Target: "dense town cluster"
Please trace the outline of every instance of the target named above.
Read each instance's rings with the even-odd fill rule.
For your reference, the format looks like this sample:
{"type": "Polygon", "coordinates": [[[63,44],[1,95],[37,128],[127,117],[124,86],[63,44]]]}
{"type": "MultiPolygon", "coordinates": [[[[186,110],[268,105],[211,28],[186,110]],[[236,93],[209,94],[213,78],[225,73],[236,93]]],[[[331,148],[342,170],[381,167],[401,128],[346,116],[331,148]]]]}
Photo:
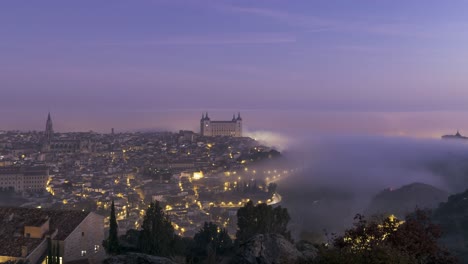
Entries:
{"type": "Polygon", "coordinates": [[[2,188],[2,196],[8,195],[8,204],[26,207],[64,209],[91,211],[108,217],[111,203],[114,200],[120,234],[124,234],[127,230],[140,228],[145,210],[152,201],[159,201],[169,216],[177,232],[184,236],[192,236],[198,231],[205,221],[211,221],[227,229],[231,235],[235,233],[236,224],[234,220],[237,209],[247,202],[275,204],[282,199],[276,191],[275,179],[292,172],[283,168],[267,170],[254,169],[260,161],[271,159],[280,155],[277,151],[246,137],[204,137],[190,131],[170,132],[114,133],[102,134],[93,132],[79,133],[54,133],[9,131],[0,133],[0,177],[24,177],[28,181],[27,175],[11,175],[11,168],[47,168],[44,173],[42,189],[32,189],[25,187],[20,191],[16,185],[5,181],[7,188],[2,188]]]}

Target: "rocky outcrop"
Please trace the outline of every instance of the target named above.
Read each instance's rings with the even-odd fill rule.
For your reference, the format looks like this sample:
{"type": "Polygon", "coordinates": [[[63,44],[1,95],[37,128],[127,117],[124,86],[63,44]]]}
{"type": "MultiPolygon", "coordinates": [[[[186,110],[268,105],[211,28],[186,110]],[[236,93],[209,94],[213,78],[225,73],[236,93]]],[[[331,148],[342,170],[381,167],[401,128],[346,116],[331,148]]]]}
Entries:
{"type": "Polygon", "coordinates": [[[300,262],[304,262],[315,258],[316,252],[315,248],[306,246],[302,247],[304,250],[303,252],[299,251],[292,243],[280,235],[274,234],[267,234],[265,235],[257,235],[253,237],[245,243],[241,245],[238,254],[233,259],[231,263],[242,264],[292,264],[300,262]]]}
{"type": "Polygon", "coordinates": [[[307,260],[312,260],[316,258],[318,254],[318,250],[315,246],[310,243],[306,241],[300,241],[296,246],[298,250],[302,253],[306,261],[307,260]]]}
{"type": "Polygon", "coordinates": [[[111,257],[103,261],[104,264],[176,264],[176,263],[167,258],[148,255],[144,254],[136,253],[128,253],[130,254],[123,255],[119,255],[111,257]]]}

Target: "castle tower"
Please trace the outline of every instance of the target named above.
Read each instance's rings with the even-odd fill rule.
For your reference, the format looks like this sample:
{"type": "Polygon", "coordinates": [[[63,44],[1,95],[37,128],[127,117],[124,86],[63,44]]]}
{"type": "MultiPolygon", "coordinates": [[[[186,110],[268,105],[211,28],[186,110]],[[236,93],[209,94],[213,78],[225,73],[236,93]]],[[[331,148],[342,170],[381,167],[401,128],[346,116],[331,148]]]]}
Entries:
{"type": "Polygon", "coordinates": [[[235,128],[236,135],[234,136],[238,137],[242,137],[242,119],[240,115],[240,113],[239,111],[238,116],[236,120],[236,130],[235,128]]]}
{"type": "Polygon", "coordinates": [[[51,142],[53,138],[53,132],[54,134],[52,121],[51,118],[50,113],[49,111],[48,117],[46,123],[45,135],[45,139],[47,142],[51,142]]]}
{"type": "Polygon", "coordinates": [[[200,134],[203,136],[212,136],[211,121],[209,117],[208,116],[208,112],[207,112],[205,117],[202,113],[202,117],[200,121],[200,134]]]}

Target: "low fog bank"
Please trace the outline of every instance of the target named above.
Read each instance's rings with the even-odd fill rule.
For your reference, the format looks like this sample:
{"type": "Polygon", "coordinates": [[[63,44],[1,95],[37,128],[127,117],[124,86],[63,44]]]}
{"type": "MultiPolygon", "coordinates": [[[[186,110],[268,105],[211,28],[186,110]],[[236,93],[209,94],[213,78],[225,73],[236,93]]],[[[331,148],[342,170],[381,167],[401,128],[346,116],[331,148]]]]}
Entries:
{"type": "Polygon", "coordinates": [[[291,144],[293,144],[294,140],[280,133],[273,132],[269,131],[259,130],[255,131],[251,131],[247,129],[245,129],[244,134],[244,136],[252,138],[258,141],[259,143],[270,146],[275,149],[279,151],[283,151],[287,149],[291,144]]]}
{"type": "Polygon", "coordinates": [[[279,182],[279,191],[283,198],[283,205],[290,210],[293,220],[292,229],[297,236],[301,231],[308,231],[323,234],[323,229],[333,232],[340,231],[351,224],[356,213],[363,213],[374,196],[381,191],[388,188],[395,189],[405,185],[417,182],[428,184],[450,193],[463,192],[468,186],[468,143],[448,140],[353,136],[355,137],[323,137],[305,140],[283,152],[285,159],[292,161],[293,166],[298,166],[302,168],[300,172],[279,182]]]}

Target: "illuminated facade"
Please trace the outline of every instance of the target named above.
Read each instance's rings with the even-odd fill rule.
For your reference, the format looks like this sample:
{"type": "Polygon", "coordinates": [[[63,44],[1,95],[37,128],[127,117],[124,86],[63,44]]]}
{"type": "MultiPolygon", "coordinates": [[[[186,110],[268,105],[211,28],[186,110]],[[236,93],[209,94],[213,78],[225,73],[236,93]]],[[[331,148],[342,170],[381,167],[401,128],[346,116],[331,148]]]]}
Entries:
{"type": "Polygon", "coordinates": [[[226,121],[212,121],[208,116],[207,112],[205,116],[203,113],[200,122],[200,134],[203,136],[225,136],[238,137],[242,137],[242,119],[239,112],[237,119],[234,114],[232,120],[226,121]]]}
{"type": "Polygon", "coordinates": [[[45,191],[49,177],[49,173],[48,168],[44,166],[26,167],[10,166],[0,167],[0,188],[6,190],[11,189],[17,192],[30,191],[34,192],[45,191]]]}

